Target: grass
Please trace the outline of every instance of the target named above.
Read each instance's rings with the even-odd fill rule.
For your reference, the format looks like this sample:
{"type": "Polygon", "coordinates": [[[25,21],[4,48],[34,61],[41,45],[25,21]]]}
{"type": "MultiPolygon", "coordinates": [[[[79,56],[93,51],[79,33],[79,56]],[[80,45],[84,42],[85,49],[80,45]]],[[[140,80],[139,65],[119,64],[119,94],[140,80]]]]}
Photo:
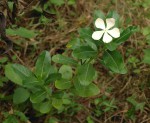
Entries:
{"type": "MultiPolygon", "coordinates": [[[[52,11],[55,12],[50,14],[46,11],[42,13],[36,11],[33,9],[39,5],[44,5],[36,0],[28,1],[19,1],[17,8],[18,10],[18,15],[16,20],[15,25],[23,27],[29,30],[34,30],[37,35],[36,37],[28,38],[23,38],[16,36],[11,36],[11,38],[14,42],[14,50],[7,55],[8,59],[6,62],[2,63],[2,67],[7,62],[18,62],[32,68],[39,53],[45,49],[49,51],[52,55],[57,53],[61,53],[65,50],[65,46],[71,39],[73,37],[77,35],[77,30],[81,27],[85,27],[93,24],[93,20],[92,15],[95,10],[99,9],[105,13],[106,13],[110,10],[115,10],[119,13],[122,23],[121,25],[125,27],[132,25],[138,26],[139,31],[135,34],[125,43],[118,48],[124,55],[125,61],[127,65],[128,71],[127,75],[119,75],[113,74],[106,70],[101,66],[97,66],[97,70],[99,71],[99,77],[95,83],[98,83],[101,89],[101,94],[94,98],[84,99],[77,100],[78,103],[84,105],[84,110],[78,109],[76,104],[74,104],[71,110],[76,110],[71,115],[69,112],[61,113],[52,117],[50,115],[46,115],[38,117],[33,117],[34,111],[30,108],[24,111],[30,119],[31,122],[37,122],[42,123],[50,118],[56,120],[56,118],[61,121],[57,122],[76,123],[83,123],[85,122],[92,123],[150,123],[150,66],[142,63],[143,57],[143,49],[149,47],[146,41],[146,37],[147,36],[143,35],[142,29],[150,25],[150,16],[149,12],[150,8],[148,8],[142,0],[133,0],[135,1],[127,0],[126,1],[120,0],[77,0],[75,5],[70,6],[66,4],[61,6],[52,5],[52,11]],[[41,14],[44,16],[41,19],[41,14]],[[46,22],[49,20],[51,22],[46,22]]],[[[5,98],[0,97],[1,101],[0,113],[6,111],[10,113],[15,107],[12,107],[12,103],[10,95],[12,94],[15,87],[15,85],[10,82],[4,82],[4,83],[0,90],[0,96],[5,95],[5,98]]],[[[1,76],[4,76],[3,69],[0,70],[1,76]]],[[[4,117],[0,115],[0,120],[3,121],[4,117]]],[[[9,26],[10,28],[12,25],[10,21],[9,26]]]]}

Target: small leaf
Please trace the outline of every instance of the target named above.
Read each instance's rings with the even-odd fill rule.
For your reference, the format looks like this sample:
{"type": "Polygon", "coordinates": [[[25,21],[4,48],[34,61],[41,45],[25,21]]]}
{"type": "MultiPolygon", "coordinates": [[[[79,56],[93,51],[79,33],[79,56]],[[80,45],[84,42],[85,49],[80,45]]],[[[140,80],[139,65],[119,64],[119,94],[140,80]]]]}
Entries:
{"type": "Polygon", "coordinates": [[[66,3],[65,2],[64,0],[50,0],[51,3],[55,5],[60,6],[66,3]]]}
{"type": "Polygon", "coordinates": [[[114,51],[118,46],[119,45],[115,42],[113,41],[109,43],[105,43],[106,48],[111,51],[114,51]]]}
{"type": "Polygon", "coordinates": [[[44,114],[50,112],[50,111],[52,107],[52,105],[50,101],[46,101],[48,102],[44,102],[39,104],[40,112],[44,114]]]}
{"type": "Polygon", "coordinates": [[[143,62],[149,64],[150,64],[150,49],[146,49],[145,51],[144,49],[144,57],[143,62]]]}
{"type": "Polygon", "coordinates": [[[58,71],[56,66],[52,65],[51,65],[49,74],[57,73],[58,71]]]}
{"type": "Polygon", "coordinates": [[[28,122],[28,118],[26,117],[25,113],[18,111],[14,110],[13,114],[18,117],[19,117],[21,121],[28,122]]]}
{"type": "Polygon", "coordinates": [[[39,81],[36,77],[32,76],[29,76],[31,77],[27,77],[27,78],[23,80],[23,86],[26,87],[30,88],[30,87],[42,85],[45,83],[41,81],[43,80],[39,81]]]}
{"type": "Polygon", "coordinates": [[[126,99],[126,100],[134,106],[137,107],[135,106],[139,103],[136,101],[136,97],[133,95],[129,97],[126,99]]]}
{"type": "Polygon", "coordinates": [[[50,55],[48,51],[43,51],[39,56],[36,63],[35,68],[36,66],[35,71],[35,73],[38,78],[45,79],[47,78],[50,72],[51,63],[50,65],[51,61],[51,59],[50,55]]]}
{"type": "Polygon", "coordinates": [[[122,32],[119,38],[115,39],[114,42],[116,42],[118,45],[124,42],[135,32],[136,32],[137,28],[138,27],[132,26],[129,27],[122,32]]]}
{"type": "Polygon", "coordinates": [[[0,63],[2,64],[7,62],[8,61],[8,57],[4,57],[0,59],[0,63]]]}
{"type": "Polygon", "coordinates": [[[72,77],[72,68],[71,67],[66,65],[62,65],[59,70],[59,73],[61,73],[63,79],[70,80],[72,77]]]}
{"type": "Polygon", "coordinates": [[[53,61],[57,63],[68,65],[72,65],[76,66],[78,64],[77,61],[76,61],[71,58],[58,54],[56,56],[55,54],[52,58],[53,61]]]}
{"type": "Polygon", "coordinates": [[[142,6],[146,9],[148,9],[150,5],[150,1],[148,0],[144,0],[140,2],[142,6]]]}
{"type": "Polygon", "coordinates": [[[86,42],[92,49],[97,50],[97,45],[99,45],[95,43],[97,42],[93,40],[92,37],[93,32],[91,28],[87,27],[85,28],[80,28],[78,31],[80,35],[80,37],[86,41],[86,42]]]}
{"type": "Polygon", "coordinates": [[[13,10],[14,2],[10,2],[9,0],[8,4],[9,8],[11,11],[12,13],[13,10]]]}
{"type": "Polygon", "coordinates": [[[6,65],[5,70],[5,75],[12,81],[17,84],[22,85],[23,79],[24,81],[27,77],[32,76],[33,76],[33,73],[27,68],[26,67],[19,64],[8,64],[10,65],[6,65]]]}
{"type": "Polygon", "coordinates": [[[59,73],[54,73],[50,74],[46,80],[47,85],[48,84],[52,82],[56,82],[55,81],[60,79],[61,78],[61,74],[59,73]]]}
{"type": "Polygon", "coordinates": [[[15,72],[12,66],[12,64],[9,64],[5,66],[5,76],[10,80],[16,84],[21,85],[22,85],[22,81],[23,81],[21,77],[15,72]]]}
{"type": "Polygon", "coordinates": [[[24,38],[29,38],[27,39],[33,38],[37,35],[33,30],[29,30],[25,28],[21,27],[17,29],[10,29],[10,28],[6,30],[7,34],[10,35],[17,35],[24,38]]]}
{"type": "Polygon", "coordinates": [[[86,59],[95,57],[97,55],[97,51],[93,50],[91,47],[87,46],[82,46],[78,48],[76,48],[73,52],[73,56],[79,59],[86,59]]]}
{"type": "Polygon", "coordinates": [[[104,13],[100,10],[95,10],[94,13],[94,20],[97,20],[95,19],[100,18],[104,20],[105,18],[105,17],[104,13]]]}
{"type": "Polygon", "coordinates": [[[14,72],[16,72],[19,77],[23,80],[25,80],[27,77],[34,76],[32,72],[26,67],[22,65],[18,64],[14,64],[12,65],[14,72]]]}
{"type": "Polygon", "coordinates": [[[125,65],[123,61],[123,59],[121,55],[118,51],[105,51],[102,58],[104,66],[107,68],[108,68],[112,71],[116,73],[125,74],[127,71],[125,67],[125,65]]]}
{"type": "Polygon", "coordinates": [[[20,88],[15,89],[15,91],[13,95],[13,103],[15,104],[19,104],[24,102],[29,98],[30,94],[28,91],[28,90],[25,89],[20,87],[20,88]]]}
{"type": "Polygon", "coordinates": [[[131,27],[129,27],[123,31],[120,35],[120,37],[115,39],[111,42],[107,44],[104,45],[108,48],[107,49],[111,51],[116,50],[117,47],[124,42],[135,32],[136,32],[137,28],[135,27],[129,26],[131,27]]]}
{"type": "Polygon", "coordinates": [[[8,115],[7,118],[6,117],[2,123],[19,123],[17,117],[14,115],[8,115]]]}
{"type": "Polygon", "coordinates": [[[59,110],[63,108],[63,103],[62,99],[53,98],[52,101],[52,103],[53,107],[59,110]]]}
{"type": "Polygon", "coordinates": [[[76,0],[68,0],[68,5],[75,5],[76,4],[76,0]]]}
{"type": "Polygon", "coordinates": [[[87,123],[94,123],[94,122],[90,116],[88,116],[87,119],[87,123]]]}
{"type": "Polygon", "coordinates": [[[39,103],[43,101],[46,97],[47,96],[47,92],[45,90],[41,90],[36,92],[32,94],[31,93],[30,99],[32,103],[39,103]]]}
{"type": "Polygon", "coordinates": [[[99,89],[96,85],[92,83],[86,86],[80,85],[82,84],[78,81],[77,77],[74,82],[74,84],[76,91],[77,94],[82,97],[89,97],[94,96],[98,94],[99,94],[100,90],[99,89]]]}
{"type": "Polygon", "coordinates": [[[150,34],[150,27],[146,27],[142,29],[142,32],[144,36],[146,36],[150,34]]]}
{"type": "Polygon", "coordinates": [[[59,120],[54,117],[52,117],[50,118],[48,123],[59,123],[59,120]]]}
{"type": "Polygon", "coordinates": [[[83,65],[78,67],[77,72],[78,79],[81,84],[85,86],[90,84],[95,76],[95,70],[91,64],[85,64],[83,65]]]}
{"type": "Polygon", "coordinates": [[[71,82],[69,80],[61,79],[60,80],[56,80],[55,83],[55,87],[58,89],[64,90],[65,89],[69,89],[71,86],[71,82]]]}
{"type": "Polygon", "coordinates": [[[71,49],[74,50],[76,48],[81,46],[81,42],[79,38],[73,38],[75,39],[71,39],[68,43],[66,47],[71,49]]]}

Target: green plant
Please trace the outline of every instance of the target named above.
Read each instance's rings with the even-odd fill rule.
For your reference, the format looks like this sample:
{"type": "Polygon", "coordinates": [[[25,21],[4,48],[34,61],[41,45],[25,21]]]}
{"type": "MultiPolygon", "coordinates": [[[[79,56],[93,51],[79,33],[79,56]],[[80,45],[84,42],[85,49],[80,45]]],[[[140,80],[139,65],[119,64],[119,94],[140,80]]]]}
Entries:
{"type": "Polygon", "coordinates": [[[100,98],[96,98],[93,103],[95,107],[94,109],[94,113],[96,116],[97,117],[98,117],[107,112],[113,112],[116,108],[117,110],[117,106],[115,104],[115,99],[114,98],[110,100],[111,99],[108,99],[105,95],[100,98]]]}
{"type": "Polygon", "coordinates": [[[150,64],[150,49],[145,49],[144,52],[145,55],[144,56],[143,62],[149,64],[150,64]]]}
{"type": "Polygon", "coordinates": [[[28,118],[25,116],[23,112],[18,111],[14,110],[16,111],[9,112],[5,112],[1,113],[3,114],[5,119],[4,119],[2,123],[17,123],[24,122],[28,122],[28,118]]]}
{"type": "Polygon", "coordinates": [[[48,0],[44,2],[42,3],[44,3],[42,7],[40,4],[39,4],[33,7],[33,11],[34,10],[40,14],[41,15],[39,19],[40,24],[46,24],[53,21],[52,20],[51,18],[47,18],[45,13],[50,14],[57,15],[58,19],[57,19],[60,24],[62,20],[62,24],[63,23],[63,19],[64,18],[60,17],[60,12],[55,8],[59,7],[57,8],[67,5],[69,6],[67,7],[75,5],[76,1],[77,0],[48,0]],[[53,7],[54,6],[56,7],[53,7]]]}
{"type": "MultiPolygon", "coordinates": [[[[144,49],[144,55],[143,62],[149,64],[150,64],[150,48],[146,48],[148,49],[144,49]]],[[[150,28],[148,27],[144,27],[146,28],[143,28],[142,32],[143,34],[146,38],[146,41],[149,45],[150,43],[150,28]]]]}
{"type": "Polygon", "coordinates": [[[130,119],[135,120],[135,112],[139,110],[142,111],[144,110],[145,102],[140,103],[136,101],[136,97],[134,96],[130,96],[132,97],[129,97],[128,96],[127,101],[132,105],[130,109],[128,110],[127,115],[130,119]]]}
{"type": "MultiPolygon", "coordinates": [[[[89,97],[94,96],[99,94],[100,90],[98,85],[93,81],[97,79],[97,72],[95,68],[95,63],[99,64],[100,63],[109,70],[114,73],[121,74],[125,74],[127,71],[121,53],[117,51],[117,47],[124,42],[135,32],[136,28],[131,26],[126,29],[122,29],[120,33],[118,28],[116,28],[111,32],[106,31],[108,24],[110,29],[115,26],[118,27],[119,25],[119,15],[114,11],[109,12],[105,18],[101,11],[95,11],[94,18],[102,18],[100,24],[102,21],[104,26],[105,25],[102,19],[106,19],[107,23],[107,27],[103,30],[102,30],[104,34],[103,39],[99,38],[97,42],[92,38],[93,32],[92,28],[88,27],[79,29],[79,37],[73,39],[67,44],[67,48],[68,48],[64,54],[57,54],[51,57],[48,51],[43,51],[39,56],[37,60],[33,71],[26,67],[22,65],[18,64],[7,64],[5,67],[5,74],[8,78],[10,80],[19,86],[14,92],[13,99],[14,104],[18,105],[18,104],[26,102],[29,98],[32,104],[34,109],[42,113],[47,113],[55,109],[60,113],[60,112],[64,111],[67,106],[71,105],[71,102],[74,101],[78,97],[89,97]],[[117,36],[112,32],[117,31],[117,36]],[[111,37],[106,33],[111,33],[112,37],[111,37]],[[101,58],[99,55],[100,53],[103,54],[101,58]],[[116,23],[114,22],[116,19],[116,23]],[[71,52],[71,56],[69,55],[71,52]]],[[[114,100],[108,101],[110,102],[104,101],[103,103],[107,108],[104,110],[109,111],[113,107],[114,109],[113,102],[114,100]]]]}

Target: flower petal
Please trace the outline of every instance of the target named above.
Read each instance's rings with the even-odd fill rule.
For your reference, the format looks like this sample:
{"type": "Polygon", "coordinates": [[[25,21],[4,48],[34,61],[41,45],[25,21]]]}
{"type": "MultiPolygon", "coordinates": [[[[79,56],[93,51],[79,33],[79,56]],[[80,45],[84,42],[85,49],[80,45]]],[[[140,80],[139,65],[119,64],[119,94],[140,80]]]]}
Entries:
{"type": "Polygon", "coordinates": [[[108,18],[107,20],[106,18],[107,29],[108,29],[112,28],[115,24],[115,19],[113,18],[108,18]]]}
{"type": "Polygon", "coordinates": [[[103,42],[106,43],[110,43],[112,41],[112,37],[106,32],[105,31],[103,38],[103,42]]]}
{"type": "Polygon", "coordinates": [[[100,18],[98,18],[97,20],[96,18],[95,25],[96,27],[101,29],[105,29],[106,28],[105,25],[104,21],[100,18]]]}
{"type": "Polygon", "coordinates": [[[114,28],[112,29],[107,31],[112,37],[116,38],[120,37],[120,32],[118,28],[114,28]]]}
{"type": "Polygon", "coordinates": [[[96,31],[92,34],[92,38],[95,40],[99,40],[102,36],[104,32],[105,31],[96,31]]]}

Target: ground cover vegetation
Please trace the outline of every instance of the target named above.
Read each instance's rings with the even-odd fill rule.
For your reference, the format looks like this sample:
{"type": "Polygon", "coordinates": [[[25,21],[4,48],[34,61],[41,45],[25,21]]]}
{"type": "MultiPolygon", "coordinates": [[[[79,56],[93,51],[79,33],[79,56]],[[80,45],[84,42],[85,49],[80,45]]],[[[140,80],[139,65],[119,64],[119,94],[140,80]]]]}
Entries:
{"type": "Polygon", "coordinates": [[[14,43],[13,49],[6,54],[0,56],[0,122],[5,123],[92,123],[150,123],[150,25],[150,4],[149,0],[128,0],[124,1],[120,0],[42,0],[8,0],[5,12],[7,17],[7,23],[6,34],[14,43]]]}

